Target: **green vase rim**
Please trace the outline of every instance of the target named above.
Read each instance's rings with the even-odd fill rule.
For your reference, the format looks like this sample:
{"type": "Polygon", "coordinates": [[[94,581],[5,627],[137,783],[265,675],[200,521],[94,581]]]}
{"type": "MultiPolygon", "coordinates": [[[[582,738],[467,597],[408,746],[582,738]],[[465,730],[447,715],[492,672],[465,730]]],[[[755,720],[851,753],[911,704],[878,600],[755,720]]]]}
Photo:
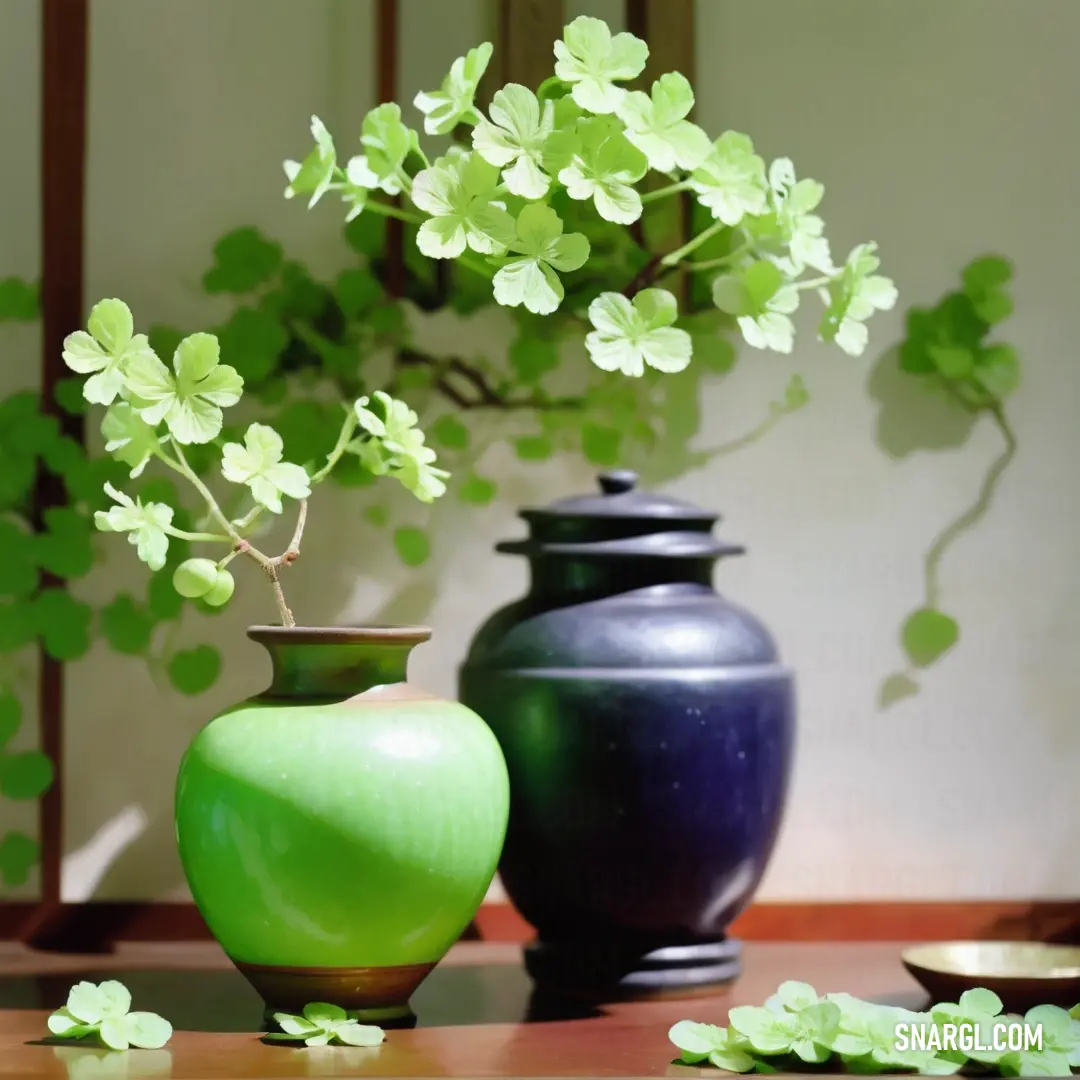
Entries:
{"type": "Polygon", "coordinates": [[[351,626],[314,627],[301,626],[285,627],[278,625],[255,625],[247,627],[247,635],[251,640],[261,644],[326,644],[330,645],[361,644],[415,645],[428,641],[433,634],[429,627],[414,625],[394,625],[366,624],[351,626]]]}

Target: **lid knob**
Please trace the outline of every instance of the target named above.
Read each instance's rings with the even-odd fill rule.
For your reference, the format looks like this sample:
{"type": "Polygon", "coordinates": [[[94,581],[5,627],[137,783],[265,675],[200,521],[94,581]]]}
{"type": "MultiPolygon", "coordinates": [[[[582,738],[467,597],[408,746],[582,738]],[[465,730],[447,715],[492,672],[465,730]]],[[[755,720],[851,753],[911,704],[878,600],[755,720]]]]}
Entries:
{"type": "Polygon", "coordinates": [[[637,484],[639,477],[633,470],[618,469],[604,472],[598,476],[599,485],[604,495],[617,495],[632,491],[637,484]]]}

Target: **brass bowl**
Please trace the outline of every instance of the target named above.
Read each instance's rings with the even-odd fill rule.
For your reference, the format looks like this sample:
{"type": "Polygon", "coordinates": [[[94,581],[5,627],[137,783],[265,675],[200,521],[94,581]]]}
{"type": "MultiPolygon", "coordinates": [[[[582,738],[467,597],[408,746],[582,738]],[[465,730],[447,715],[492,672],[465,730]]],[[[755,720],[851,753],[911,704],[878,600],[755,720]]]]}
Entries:
{"type": "Polygon", "coordinates": [[[904,966],[937,1002],[956,1001],[965,990],[981,987],[994,991],[1002,1001],[1005,1011],[1021,1013],[1037,1005],[1052,1004],[1069,1009],[1080,1002],[1080,947],[1025,942],[975,941],[955,941],[919,945],[902,951],[901,958],[904,966]]]}

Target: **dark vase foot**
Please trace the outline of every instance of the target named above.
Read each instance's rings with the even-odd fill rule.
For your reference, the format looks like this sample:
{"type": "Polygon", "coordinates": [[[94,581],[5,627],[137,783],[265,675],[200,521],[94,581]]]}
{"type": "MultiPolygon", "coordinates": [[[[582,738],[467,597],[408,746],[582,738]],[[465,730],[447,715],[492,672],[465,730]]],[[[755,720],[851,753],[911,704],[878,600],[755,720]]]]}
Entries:
{"type": "Polygon", "coordinates": [[[344,967],[340,968],[268,966],[232,961],[266,1003],[263,1022],[270,1025],[270,1030],[279,1030],[272,1017],[276,1011],[299,1015],[306,1004],[320,1002],[336,1005],[355,1015],[360,1022],[387,1028],[415,1027],[416,1018],[409,1004],[411,995],[435,965],[427,964],[393,967],[344,967]]]}
{"type": "Polygon", "coordinates": [[[741,973],[742,944],[738,939],[725,938],[720,941],[663,947],[646,947],[633,943],[578,941],[537,941],[525,947],[525,967],[537,986],[564,997],[597,1001],[657,996],[709,994],[734,981],[741,973]]]}

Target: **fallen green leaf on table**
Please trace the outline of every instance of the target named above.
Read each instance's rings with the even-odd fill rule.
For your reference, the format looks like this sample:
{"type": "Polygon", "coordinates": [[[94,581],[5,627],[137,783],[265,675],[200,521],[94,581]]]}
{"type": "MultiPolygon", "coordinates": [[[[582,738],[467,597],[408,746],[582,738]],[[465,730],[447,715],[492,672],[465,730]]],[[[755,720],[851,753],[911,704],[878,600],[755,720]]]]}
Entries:
{"type": "Polygon", "coordinates": [[[380,1027],[361,1024],[340,1007],[324,1003],[311,1003],[306,1005],[299,1016],[281,1012],[274,1013],[274,1019],[281,1028],[281,1032],[268,1033],[264,1038],[271,1041],[290,1042],[301,1042],[308,1046],[323,1046],[334,1043],[359,1047],[376,1047],[385,1040],[385,1034],[380,1027]]]}
{"type": "Polygon", "coordinates": [[[84,1041],[94,1040],[110,1050],[126,1050],[132,1047],[147,1049],[159,1049],[167,1044],[173,1033],[172,1024],[155,1013],[131,1011],[131,994],[123,984],[117,981],[106,981],[99,984],[83,981],[72,987],[65,1006],[52,1014],[47,1021],[49,1031],[56,1038],[84,1041]]]}
{"type": "Polygon", "coordinates": [[[992,1071],[1002,1076],[1069,1076],[1080,1069],[1080,1004],[1069,1011],[1050,1005],[1036,1006],[1022,1016],[1002,1013],[1002,1002],[994,992],[979,987],[965,992],[956,1003],[938,1003],[923,1012],[863,1001],[843,992],[821,995],[809,984],[787,980],[763,1006],[736,1006],[730,1010],[728,1028],[690,1021],[677,1022],[669,1031],[669,1039],[681,1052],[676,1064],[703,1066],[710,1064],[730,1073],[819,1071],[826,1065],[861,1075],[906,1072],[934,1075],[992,1071]]]}

